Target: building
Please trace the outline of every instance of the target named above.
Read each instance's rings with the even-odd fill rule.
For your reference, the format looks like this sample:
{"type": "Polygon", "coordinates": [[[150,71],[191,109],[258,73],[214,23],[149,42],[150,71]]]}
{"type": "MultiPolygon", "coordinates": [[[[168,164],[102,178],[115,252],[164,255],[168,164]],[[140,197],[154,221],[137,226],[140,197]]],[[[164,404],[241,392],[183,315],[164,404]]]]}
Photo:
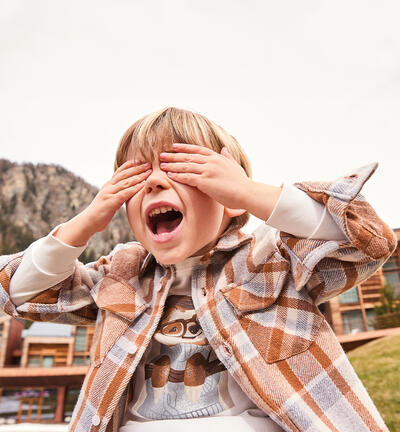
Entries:
{"type": "MultiPolygon", "coordinates": [[[[395,334],[400,333],[400,328],[375,330],[372,318],[374,314],[374,306],[380,303],[381,290],[385,283],[385,281],[390,284],[395,288],[395,294],[400,297],[400,245],[398,245],[396,250],[383,266],[371,277],[360,285],[356,286],[326,303],[323,308],[323,312],[346,352],[358,346],[377,338],[391,334],[395,334]]],[[[400,241],[400,228],[393,229],[400,241]]]]}
{"type": "Polygon", "coordinates": [[[74,326],[41,322],[33,322],[29,328],[24,329],[24,321],[13,318],[0,312],[0,418],[9,422],[63,422],[68,421],[74,407],[89,364],[89,353],[93,335],[93,327],[74,326]]]}

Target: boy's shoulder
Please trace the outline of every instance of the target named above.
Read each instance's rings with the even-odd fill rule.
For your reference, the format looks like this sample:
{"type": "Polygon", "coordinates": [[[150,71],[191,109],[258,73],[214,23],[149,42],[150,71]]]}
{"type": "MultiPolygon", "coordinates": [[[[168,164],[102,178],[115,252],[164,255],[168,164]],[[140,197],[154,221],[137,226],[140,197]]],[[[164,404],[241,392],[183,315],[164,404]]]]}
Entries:
{"type": "Polygon", "coordinates": [[[109,255],[112,259],[112,262],[121,261],[129,261],[136,257],[140,260],[144,260],[144,259],[149,253],[142,245],[139,241],[130,241],[129,242],[116,244],[112,250],[109,255]]]}
{"type": "Polygon", "coordinates": [[[142,248],[143,246],[137,241],[128,241],[130,242],[122,243],[117,243],[114,247],[110,253],[110,255],[114,255],[119,251],[131,248],[142,248]]]}
{"type": "Polygon", "coordinates": [[[220,237],[216,245],[211,252],[211,256],[216,252],[227,252],[230,256],[234,257],[232,262],[237,266],[246,266],[246,262],[260,262],[271,256],[279,250],[278,247],[280,241],[279,230],[268,225],[262,222],[251,232],[246,232],[241,229],[242,227],[233,228],[220,237]]]}

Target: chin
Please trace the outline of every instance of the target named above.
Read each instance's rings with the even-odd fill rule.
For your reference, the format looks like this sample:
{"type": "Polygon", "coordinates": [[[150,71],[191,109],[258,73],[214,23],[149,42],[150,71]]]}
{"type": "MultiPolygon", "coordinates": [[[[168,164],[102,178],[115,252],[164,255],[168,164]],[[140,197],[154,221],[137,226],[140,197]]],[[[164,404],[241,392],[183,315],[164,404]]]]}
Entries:
{"type": "Polygon", "coordinates": [[[185,256],[174,254],[164,254],[160,256],[159,256],[155,252],[154,256],[159,263],[163,265],[170,265],[175,264],[184,260],[188,256],[184,255],[185,256]]]}

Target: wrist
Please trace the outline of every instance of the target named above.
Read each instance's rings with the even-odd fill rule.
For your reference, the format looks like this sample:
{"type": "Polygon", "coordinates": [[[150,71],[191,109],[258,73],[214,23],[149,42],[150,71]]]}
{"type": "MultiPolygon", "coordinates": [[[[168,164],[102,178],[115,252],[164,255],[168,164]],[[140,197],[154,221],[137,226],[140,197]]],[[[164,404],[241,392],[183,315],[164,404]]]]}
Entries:
{"type": "Polygon", "coordinates": [[[264,221],[268,219],[277,203],[282,190],[282,186],[277,186],[269,185],[249,179],[248,185],[246,191],[245,198],[245,204],[244,208],[251,214],[264,221]]]}
{"type": "Polygon", "coordinates": [[[53,236],[57,238],[66,244],[71,246],[78,247],[85,246],[89,240],[95,233],[88,223],[90,220],[84,212],[82,212],[67,222],[62,224],[58,230],[53,233],[53,236]]]}

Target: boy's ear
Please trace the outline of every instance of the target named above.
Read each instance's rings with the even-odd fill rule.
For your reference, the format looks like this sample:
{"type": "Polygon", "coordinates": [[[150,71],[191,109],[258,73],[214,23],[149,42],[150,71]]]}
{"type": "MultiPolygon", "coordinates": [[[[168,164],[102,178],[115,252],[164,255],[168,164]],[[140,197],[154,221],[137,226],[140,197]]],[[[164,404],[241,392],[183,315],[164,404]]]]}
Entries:
{"type": "Polygon", "coordinates": [[[224,213],[229,217],[231,218],[239,216],[245,213],[247,211],[244,209],[233,209],[225,207],[224,209],[224,213]]]}

